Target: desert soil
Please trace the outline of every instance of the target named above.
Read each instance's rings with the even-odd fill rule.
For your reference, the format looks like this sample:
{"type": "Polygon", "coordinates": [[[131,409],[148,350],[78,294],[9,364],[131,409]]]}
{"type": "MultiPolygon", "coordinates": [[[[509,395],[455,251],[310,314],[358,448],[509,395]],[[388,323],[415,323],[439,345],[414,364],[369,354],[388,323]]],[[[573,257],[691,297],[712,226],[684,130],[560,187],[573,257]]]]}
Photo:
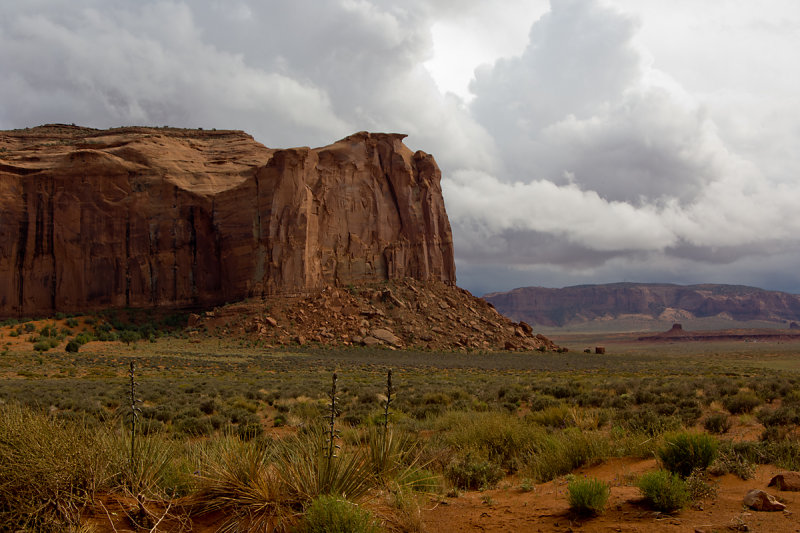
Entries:
{"type": "Polygon", "coordinates": [[[579,469],[572,475],[594,477],[611,483],[611,494],[605,513],[598,517],[584,518],[573,515],[569,510],[566,487],[567,481],[563,478],[535,486],[534,490],[526,492],[520,489],[520,481],[511,477],[494,490],[464,493],[458,498],[446,499],[444,503],[424,512],[425,530],[432,532],[555,532],[584,531],[589,532],[612,531],[624,532],[679,531],[754,531],[793,532],[800,531],[800,493],[777,491],[767,485],[770,479],[782,470],[772,466],[759,466],[753,479],[745,481],[731,474],[712,479],[717,489],[717,496],[673,515],[666,515],[652,511],[643,503],[635,483],[636,476],[657,468],[655,459],[641,460],[624,458],[611,460],[597,466],[579,469]],[[752,488],[760,488],[781,499],[788,506],[784,512],[759,512],[747,509],[742,504],[743,496],[752,488]]]}
{"type": "MultiPolygon", "coordinates": [[[[567,499],[567,480],[564,476],[550,482],[522,487],[523,479],[508,477],[492,490],[464,492],[456,496],[425,501],[417,524],[422,532],[517,532],[649,532],[653,531],[709,533],[713,531],[800,532],[800,493],[779,491],[767,486],[771,478],[783,470],[770,465],[759,466],[753,479],[743,480],[731,474],[711,478],[711,483],[716,489],[716,495],[672,515],[662,514],[649,509],[642,500],[634,481],[638,476],[657,467],[655,459],[620,458],[610,460],[599,465],[576,470],[572,475],[595,477],[611,484],[611,494],[606,510],[602,515],[590,518],[577,516],[570,511],[567,499]],[[744,495],[753,488],[760,488],[775,496],[787,506],[786,510],[778,512],[761,512],[745,508],[742,502],[744,495]]],[[[92,524],[98,533],[133,531],[123,517],[135,509],[131,502],[107,496],[98,500],[103,503],[90,512],[92,524]]],[[[188,531],[208,533],[218,530],[222,516],[212,516],[192,523],[188,531]]],[[[180,524],[164,522],[156,531],[181,531],[180,524]]]]}

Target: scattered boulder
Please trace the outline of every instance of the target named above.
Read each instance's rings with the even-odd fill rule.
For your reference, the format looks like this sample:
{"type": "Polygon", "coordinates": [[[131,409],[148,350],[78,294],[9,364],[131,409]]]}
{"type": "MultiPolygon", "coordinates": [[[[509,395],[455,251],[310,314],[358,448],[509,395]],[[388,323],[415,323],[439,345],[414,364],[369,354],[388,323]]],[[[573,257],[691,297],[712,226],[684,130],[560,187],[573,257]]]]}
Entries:
{"type": "Polygon", "coordinates": [[[800,472],[786,472],[775,475],[770,481],[768,486],[774,486],[781,491],[787,491],[800,492],[800,472]]]}
{"type": "Polygon", "coordinates": [[[786,507],[783,503],[779,502],[775,497],[760,489],[753,489],[746,494],[743,501],[744,505],[754,510],[759,511],[771,512],[784,510],[786,507]]]}
{"type": "Polygon", "coordinates": [[[274,318],[267,316],[264,320],[266,323],[273,327],[277,327],[278,323],[277,322],[274,318]]]}
{"type": "Polygon", "coordinates": [[[365,346],[370,347],[375,346],[381,344],[381,341],[376,338],[372,336],[367,336],[362,339],[361,343],[365,346]]]}
{"type": "Polygon", "coordinates": [[[399,346],[402,344],[401,341],[391,330],[383,328],[376,328],[371,331],[371,336],[387,344],[394,346],[399,346]]]}

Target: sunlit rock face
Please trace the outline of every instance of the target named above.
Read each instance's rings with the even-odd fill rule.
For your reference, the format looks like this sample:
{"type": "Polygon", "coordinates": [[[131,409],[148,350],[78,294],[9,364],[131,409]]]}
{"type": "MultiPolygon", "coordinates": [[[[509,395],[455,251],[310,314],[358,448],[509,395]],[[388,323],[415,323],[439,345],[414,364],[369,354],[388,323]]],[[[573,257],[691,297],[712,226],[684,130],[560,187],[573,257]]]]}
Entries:
{"type": "Polygon", "coordinates": [[[83,311],[111,307],[175,307],[213,305],[259,295],[309,292],[327,286],[406,277],[455,283],[452,237],[440,188],[440,172],[433,157],[423,152],[413,152],[402,143],[403,135],[360,132],[323,148],[268,149],[243,132],[134,127],[104,130],[58,125],[0,132],[0,315],[11,316],[83,311]]]}

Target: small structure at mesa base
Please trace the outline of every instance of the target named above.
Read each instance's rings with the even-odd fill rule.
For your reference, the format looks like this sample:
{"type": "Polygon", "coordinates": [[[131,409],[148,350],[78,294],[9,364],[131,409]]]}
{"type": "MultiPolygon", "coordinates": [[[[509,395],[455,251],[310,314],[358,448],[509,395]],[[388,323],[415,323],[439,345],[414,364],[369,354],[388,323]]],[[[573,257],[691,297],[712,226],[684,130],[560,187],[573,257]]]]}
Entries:
{"type": "Polygon", "coordinates": [[[596,348],[595,346],[595,354],[596,354],[600,355],[605,354],[605,347],[601,346],[597,346],[596,348]]]}

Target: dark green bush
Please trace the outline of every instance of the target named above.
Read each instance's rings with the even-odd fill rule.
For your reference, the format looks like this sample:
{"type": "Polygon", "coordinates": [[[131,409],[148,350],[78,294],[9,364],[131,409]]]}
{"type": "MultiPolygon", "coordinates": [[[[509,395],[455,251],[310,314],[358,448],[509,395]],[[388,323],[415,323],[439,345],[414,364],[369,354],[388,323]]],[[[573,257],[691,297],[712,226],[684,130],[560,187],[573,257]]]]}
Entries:
{"type": "Polygon", "coordinates": [[[181,433],[192,436],[205,436],[210,434],[213,429],[211,422],[206,418],[201,418],[190,417],[186,418],[182,418],[176,422],[176,429],[181,433]]]}
{"type": "Polygon", "coordinates": [[[667,513],[674,512],[686,506],[689,501],[690,496],[683,479],[676,474],[663,470],[659,470],[646,473],[639,478],[638,487],[643,497],[655,510],[667,513]]]}
{"type": "Polygon", "coordinates": [[[800,413],[795,408],[783,406],[776,409],[763,408],[759,410],[756,416],[759,421],[766,427],[787,426],[800,424],[800,413]]]}
{"type": "Polygon", "coordinates": [[[732,425],[730,418],[726,413],[715,413],[708,416],[704,422],[704,428],[711,433],[716,434],[723,434],[728,432],[732,425]]]}
{"type": "Polygon", "coordinates": [[[680,427],[680,421],[672,415],[659,415],[652,408],[646,407],[638,409],[628,409],[620,412],[617,419],[622,426],[634,432],[643,433],[650,436],[656,436],[668,431],[675,430],[680,427]]]}
{"type": "Polygon", "coordinates": [[[353,503],[333,496],[323,495],[314,499],[306,510],[300,530],[305,533],[377,533],[381,530],[370,512],[353,503]]]}
{"type": "Polygon", "coordinates": [[[46,340],[41,340],[43,341],[38,341],[34,344],[33,349],[36,351],[41,352],[48,351],[51,347],[50,342],[46,340]]]}
{"type": "Polygon", "coordinates": [[[504,476],[505,472],[499,465],[488,460],[476,458],[468,454],[450,464],[446,472],[446,477],[455,487],[465,490],[475,490],[483,488],[491,488],[504,476]]]}
{"type": "Polygon", "coordinates": [[[201,401],[199,407],[200,411],[205,414],[210,415],[216,411],[218,407],[214,398],[208,398],[201,401]]]}
{"type": "Polygon", "coordinates": [[[727,397],[723,402],[724,407],[732,414],[736,414],[749,413],[756,407],[762,404],[762,400],[758,396],[751,392],[740,392],[735,395],[727,397]]]}
{"type": "Polygon", "coordinates": [[[568,499],[571,510],[579,514],[589,516],[598,515],[602,513],[610,495],[610,487],[607,483],[594,478],[578,478],[569,482],[567,489],[568,491],[568,499]]]}
{"type": "Polygon", "coordinates": [[[137,331],[129,329],[124,329],[126,330],[121,331],[119,335],[119,340],[127,344],[138,341],[142,338],[141,334],[137,331]]]}
{"type": "Polygon", "coordinates": [[[664,468],[685,478],[691,474],[694,469],[705,469],[715,460],[717,453],[717,441],[711,436],[704,433],[697,434],[684,432],[665,436],[663,445],[656,452],[664,468]]]}

